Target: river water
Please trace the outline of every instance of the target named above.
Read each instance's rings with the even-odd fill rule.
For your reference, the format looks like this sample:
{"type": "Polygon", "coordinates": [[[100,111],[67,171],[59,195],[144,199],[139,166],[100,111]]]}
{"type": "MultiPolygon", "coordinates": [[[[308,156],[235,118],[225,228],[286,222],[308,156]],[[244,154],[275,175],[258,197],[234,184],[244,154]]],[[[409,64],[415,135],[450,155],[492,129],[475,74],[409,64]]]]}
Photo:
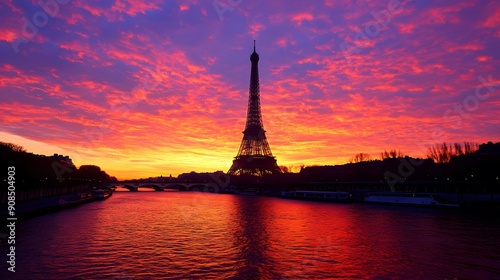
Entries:
{"type": "Polygon", "coordinates": [[[500,216],[452,210],[422,209],[386,206],[299,201],[265,197],[186,192],[115,192],[112,198],[17,222],[16,231],[16,273],[0,273],[12,279],[257,279],[322,279],[326,278],[347,279],[499,279],[500,265],[500,216]]]}

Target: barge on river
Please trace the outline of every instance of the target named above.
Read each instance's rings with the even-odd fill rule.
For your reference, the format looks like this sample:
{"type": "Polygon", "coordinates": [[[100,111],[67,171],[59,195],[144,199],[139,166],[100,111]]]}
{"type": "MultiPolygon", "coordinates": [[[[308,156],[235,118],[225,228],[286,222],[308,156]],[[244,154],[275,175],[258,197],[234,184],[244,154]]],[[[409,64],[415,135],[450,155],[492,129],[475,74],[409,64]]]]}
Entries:
{"type": "Polygon", "coordinates": [[[384,204],[392,205],[413,206],[436,207],[459,207],[460,205],[447,200],[443,198],[436,194],[430,193],[411,193],[389,192],[375,192],[371,193],[368,193],[364,200],[365,203],[384,204]]]}
{"type": "Polygon", "coordinates": [[[322,201],[343,202],[347,202],[351,201],[351,195],[349,192],[337,191],[331,192],[333,191],[316,191],[298,190],[293,191],[281,191],[281,197],[287,198],[307,200],[322,201]]]}

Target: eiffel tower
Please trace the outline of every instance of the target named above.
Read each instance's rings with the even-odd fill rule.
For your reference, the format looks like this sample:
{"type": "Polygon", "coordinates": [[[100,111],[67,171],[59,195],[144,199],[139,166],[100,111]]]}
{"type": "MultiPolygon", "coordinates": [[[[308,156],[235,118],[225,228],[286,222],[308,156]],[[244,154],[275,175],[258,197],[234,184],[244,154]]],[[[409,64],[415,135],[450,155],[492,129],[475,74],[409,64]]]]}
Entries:
{"type": "Polygon", "coordinates": [[[228,172],[229,175],[239,175],[248,174],[260,176],[268,174],[282,173],[277,164],[276,158],[272,154],[271,150],[266,138],[263,126],[260,103],[260,94],[258,68],[259,55],[256,52],[254,39],[254,50],[250,57],[251,63],[251,71],[247,117],[245,129],[243,132],[243,138],[237,155],[234,159],[231,167],[228,172]]]}

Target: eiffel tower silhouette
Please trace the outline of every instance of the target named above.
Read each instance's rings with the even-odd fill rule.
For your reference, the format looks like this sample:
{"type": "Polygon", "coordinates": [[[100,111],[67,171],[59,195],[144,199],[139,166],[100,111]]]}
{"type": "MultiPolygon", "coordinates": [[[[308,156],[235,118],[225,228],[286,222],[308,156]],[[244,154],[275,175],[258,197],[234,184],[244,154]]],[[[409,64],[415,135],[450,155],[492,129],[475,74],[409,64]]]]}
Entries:
{"type": "Polygon", "coordinates": [[[251,71],[248,106],[246,125],[243,134],[243,138],[237,155],[234,159],[231,167],[228,172],[229,175],[239,175],[248,174],[260,176],[268,174],[282,173],[277,164],[276,158],[272,154],[271,150],[266,138],[263,126],[260,103],[260,94],[258,68],[259,55],[256,52],[254,39],[254,50],[250,57],[251,63],[251,71]]]}

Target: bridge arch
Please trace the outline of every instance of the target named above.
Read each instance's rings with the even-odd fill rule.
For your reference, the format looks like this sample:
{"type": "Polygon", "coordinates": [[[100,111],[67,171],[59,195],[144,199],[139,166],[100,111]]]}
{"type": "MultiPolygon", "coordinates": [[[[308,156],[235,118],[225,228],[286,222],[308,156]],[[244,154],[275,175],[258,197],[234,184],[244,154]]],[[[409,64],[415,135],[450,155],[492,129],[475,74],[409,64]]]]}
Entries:
{"type": "Polygon", "coordinates": [[[122,187],[128,189],[130,191],[136,191],[139,189],[137,188],[139,187],[128,184],[123,184],[122,187]]]}
{"type": "Polygon", "coordinates": [[[138,191],[138,188],[150,188],[158,191],[162,191],[165,189],[177,189],[180,191],[190,191],[209,192],[216,193],[220,192],[221,188],[218,183],[208,182],[121,182],[110,184],[109,187],[114,187],[121,186],[132,191],[138,191]]]}
{"type": "Polygon", "coordinates": [[[219,189],[217,185],[209,183],[204,183],[206,184],[194,184],[190,185],[188,190],[192,191],[207,192],[215,193],[219,192],[219,189]]]}

